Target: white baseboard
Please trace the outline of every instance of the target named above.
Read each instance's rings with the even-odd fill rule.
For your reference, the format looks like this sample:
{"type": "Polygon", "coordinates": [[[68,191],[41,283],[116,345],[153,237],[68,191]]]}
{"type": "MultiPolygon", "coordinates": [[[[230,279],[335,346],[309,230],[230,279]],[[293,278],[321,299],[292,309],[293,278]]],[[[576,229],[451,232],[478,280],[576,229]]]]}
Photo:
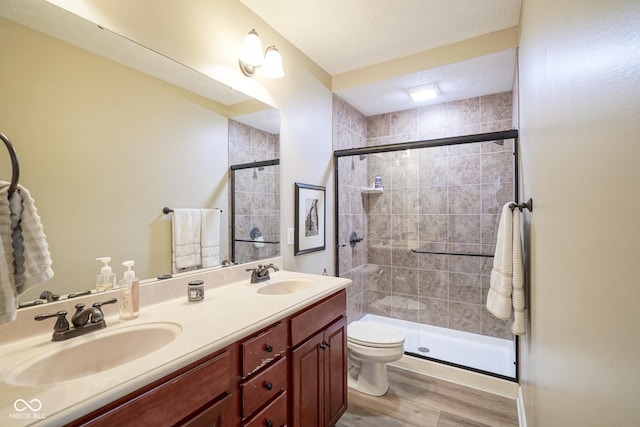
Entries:
{"type": "Polygon", "coordinates": [[[403,369],[425,375],[473,388],[512,399],[516,400],[519,395],[519,387],[517,383],[450,366],[415,357],[404,355],[400,360],[390,363],[390,365],[403,369]]]}
{"type": "Polygon", "coordinates": [[[524,401],[522,393],[522,387],[518,387],[518,392],[516,401],[519,423],[519,427],[527,427],[527,423],[525,413],[525,408],[524,401]]]}

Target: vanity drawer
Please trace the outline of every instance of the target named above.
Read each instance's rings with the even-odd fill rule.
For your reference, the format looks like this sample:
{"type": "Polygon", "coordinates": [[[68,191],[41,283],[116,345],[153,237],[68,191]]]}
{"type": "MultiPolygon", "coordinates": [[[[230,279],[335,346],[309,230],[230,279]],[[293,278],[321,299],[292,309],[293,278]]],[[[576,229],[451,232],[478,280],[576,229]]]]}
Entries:
{"type": "Polygon", "coordinates": [[[164,425],[173,425],[214,400],[231,389],[231,355],[229,351],[224,351],[216,356],[197,362],[174,376],[162,379],[159,384],[146,389],[134,396],[129,395],[104,408],[99,415],[90,415],[88,420],[78,420],[70,425],[97,426],[103,426],[108,427],[117,426],[164,425]]]}
{"type": "Polygon", "coordinates": [[[287,383],[287,367],[286,358],[283,358],[262,372],[241,385],[242,407],[242,417],[246,418],[268,401],[286,389],[287,383]]]}
{"type": "Polygon", "coordinates": [[[287,425],[287,403],[286,392],[283,392],[279,397],[260,412],[249,422],[242,425],[245,427],[262,427],[266,426],[283,427],[287,425]]]}
{"type": "Polygon", "coordinates": [[[287,346],[287,332],[285,323],[280,323],[267,330],[245,341],[240,345],[241,349],[242,367],[242,376],[244,377],[260,368],[279,356],[285,354],[287,346]]]}
{"type": "Polygon", "coordinates": [[[346,312],[346,290],[341,290],[332,296],[297,315],[291,319],[291,345],[294,347],[341,316],[346,312]]]}
{"type": "Polygon", "coordinates": [[[186,422],[179,425],[182,427],[234,427],[234,421],[232,399],[232,395],[228,393],[225,396],[209,406],[201,412],[186,422]]]}

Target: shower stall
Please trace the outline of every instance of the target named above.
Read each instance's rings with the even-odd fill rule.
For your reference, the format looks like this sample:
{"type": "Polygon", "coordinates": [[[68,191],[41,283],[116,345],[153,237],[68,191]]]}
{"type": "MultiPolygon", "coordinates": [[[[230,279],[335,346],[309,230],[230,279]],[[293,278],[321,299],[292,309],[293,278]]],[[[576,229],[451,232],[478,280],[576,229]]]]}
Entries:
{"type": "Polygon", "coordinates": [[[405,350],[407,354],[511,380],[517,380],[517,338],[510,331],[510,325],[493,317],[485,307],[501,209],[506,202],[517,201],[517,131],[512,130],[464,136],[340,150],[334,152],[336,187],[336,262],[337,276],[352,278],[353,284],[348,290],[348,320],[376,321],[398,328],[406,335],[405,350]]]}

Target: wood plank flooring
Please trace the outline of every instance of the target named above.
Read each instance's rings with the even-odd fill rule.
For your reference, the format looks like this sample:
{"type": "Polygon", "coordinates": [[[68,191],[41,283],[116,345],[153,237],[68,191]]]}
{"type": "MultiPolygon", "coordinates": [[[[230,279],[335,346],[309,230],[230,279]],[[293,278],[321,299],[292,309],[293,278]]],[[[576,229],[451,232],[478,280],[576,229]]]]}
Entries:
{"type": "Polygon", "coordinates": [[[384,396],[374,397],[349,389],[347,412],[339,420],[336,427],[397,427],[401,426],[432,427],[518,427],[518,420],[516,404],[514,400],[397,368],[388,365],[390,388],[384,396]]]}

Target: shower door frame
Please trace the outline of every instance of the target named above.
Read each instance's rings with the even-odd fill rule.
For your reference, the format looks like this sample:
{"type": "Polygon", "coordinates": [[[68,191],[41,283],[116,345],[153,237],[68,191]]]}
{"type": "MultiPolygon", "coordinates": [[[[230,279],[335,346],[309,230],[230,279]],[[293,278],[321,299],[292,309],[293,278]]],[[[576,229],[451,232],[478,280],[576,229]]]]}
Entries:
{"type": "MultiPolygon", "coordinates": [[[[280,165],[280,159],[271,159],[273,160],[257,161],[248,163],[231,165],[229,168],[230,172],[230,177],[229,184],[230,190],[229,194],[231,215],[230,216],[230,258],[231,262],[236,263],[235,256],[236,256],[235,243],[238,242],[252,242],[249,240],[241,240],[237,239],[235,234],[236,228],[235,211],[236,213],[236,200],[235,196],[236,192],[236,171],[251,169],[257,169],[261,167],[277,166],[280,165]]],[[[280,242],[263,242],[266,244],[280,244],[280,242]]],[[[276,190],[280,191],[279,186],[276,190]]]]}
{"type": "MultiPolygon", "coordinates": [[[[513,151],[514,159],[514,202],[519,202],[519,182],[518,129],[511,130],[483,133],[426,140],[396,143],[375,146],[336,150],[334,152],[334,225],[334,241],[339,243],[339,219],[338,215],[339,183],[339,158],[360,155],[376,154],[415,149],[465,144],[501,140],[514,139],[513,151]]],[[[514,378],[479,370],[469,367],[410,353],[413,356],[443,364],[515,382],[519,382],[519,337],[515,334],[515,374],[514,378]]],[[[339,244],[335,243],[334,252],[334,275],[339,276],[339,244]]]]}

